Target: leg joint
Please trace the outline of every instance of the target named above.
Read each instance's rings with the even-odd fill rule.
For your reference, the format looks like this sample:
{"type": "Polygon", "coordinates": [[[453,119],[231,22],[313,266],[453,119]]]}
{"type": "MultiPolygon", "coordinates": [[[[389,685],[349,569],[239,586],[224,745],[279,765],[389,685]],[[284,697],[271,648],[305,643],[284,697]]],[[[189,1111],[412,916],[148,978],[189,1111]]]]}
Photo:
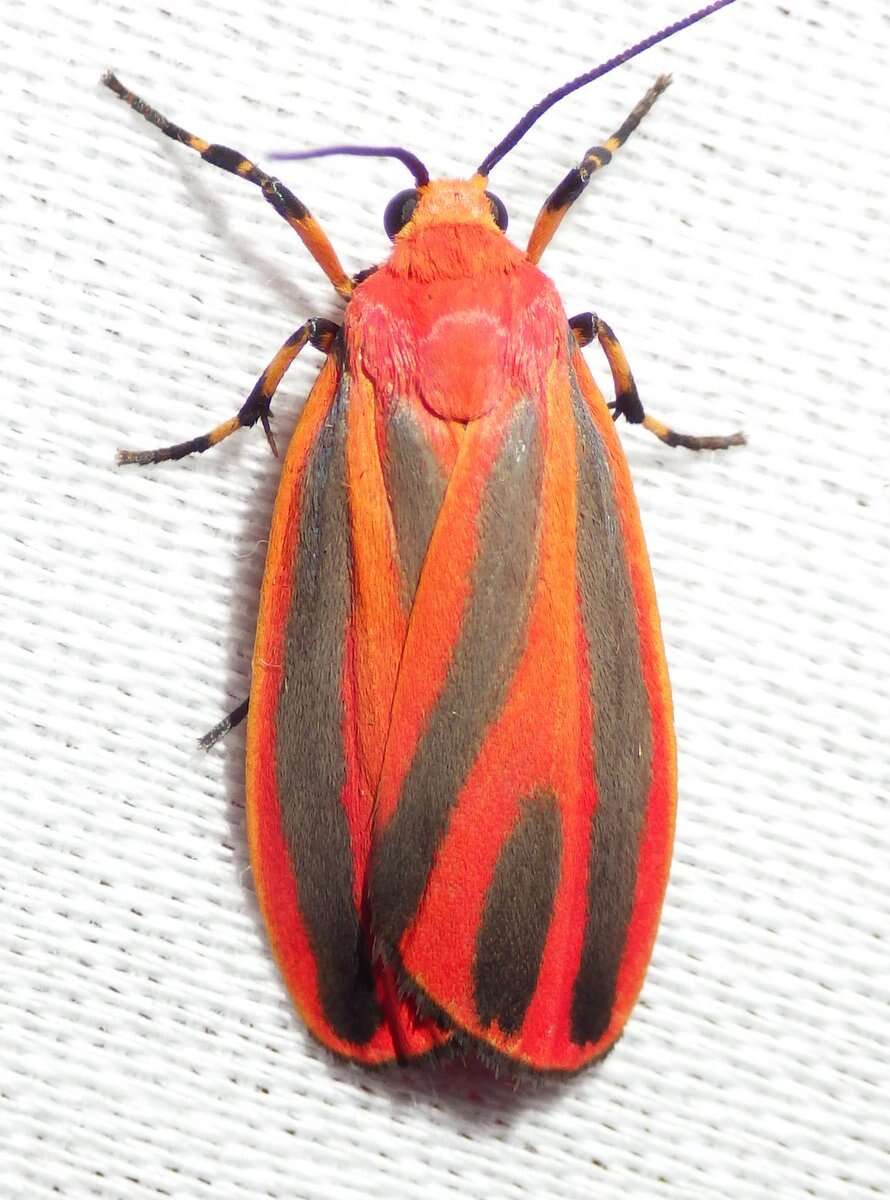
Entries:
{"type": "Polygon", "coordinates": [[[270,176],[264,176],[260,183],[264,197],[278,214],[287,220],[299,222],[306,220],[310,215],[308,208],[278,179],[270,176]]]}
{"type": "Polygon", "coordinates": [[[262,186],[263,174],[251,161],[247,159],[238,151],[219,144],[211,144],[200,152],[203,160],[225,171],[239,176],[255,184],[262,186]]]}
{"type": "Polygon", "coordinates": [[[597,338],[599,320],[595,313],[588,311],[576,315],[570,318],[569,324],[578,345],[584,348],[597,338]]]}
{"type": "Polygon", "coordinates": [[[310,345],[326,354],[331,352],[334,340],[341,329],[335,322],[322,318],[312,318],[307,323],[306,327],[308,332],[310,345]]]}

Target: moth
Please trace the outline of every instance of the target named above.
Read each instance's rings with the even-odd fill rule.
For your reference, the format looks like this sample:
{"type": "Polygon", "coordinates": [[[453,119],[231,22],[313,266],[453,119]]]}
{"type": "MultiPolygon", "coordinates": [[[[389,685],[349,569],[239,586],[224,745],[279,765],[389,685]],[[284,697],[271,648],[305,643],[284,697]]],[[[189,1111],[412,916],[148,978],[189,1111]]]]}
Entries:
{"type": "Polygon", "coordinates": [[[619,1038],[640,991],[655,939],[671,857],[677,785],[671,698],[652,579],[628,468],[615,429],[617,418],[644,426],[669,446],[723,450],[744,438],[683,436],[645,412],[620,343],[607,323],[590,311],[569,317],[538,261],[572,203],[636,128],[670,81],[661,76],[612,136],[589,150],[546,200],[524,250],[508,240],[506,206],[488,189],[491,170],[552,104],[650,46],[731,2],[720,0],[551,93],[522,119],[466,179],[434,180],[418,157],[400,147],[336,146],[281,157],[351,154],[395,157],[413,174],[413,185],[391,199],[383,219],[393,247],[385,263],[350,277],[314,216],[284,184],[235,151],[191,135],[148,106],[109,73],[104,84],[165,134],[254,185],[295,231],[344,301],[342,320],[308,319],[283,343],[237,414],[204,436],[155,451],[121,453],[120,462],[149,464],[205,451],[239,429],[260,424],[273,447],[270,402],[290,363],[310,343],[325,359],[286,452],[272,522],[258,618],[250,699],[207,737],[208,744],[247,713],[248,832],[257,894],[281,972],[309,1031],[336,1054],[367,1064],[403,1063],[467,1047],[515,1071],[569,1073],[602,1057],[619,1038]],[[596,341],[604,353],[614,382],[614,400],[604,401],[581,351],[596,341]]]}

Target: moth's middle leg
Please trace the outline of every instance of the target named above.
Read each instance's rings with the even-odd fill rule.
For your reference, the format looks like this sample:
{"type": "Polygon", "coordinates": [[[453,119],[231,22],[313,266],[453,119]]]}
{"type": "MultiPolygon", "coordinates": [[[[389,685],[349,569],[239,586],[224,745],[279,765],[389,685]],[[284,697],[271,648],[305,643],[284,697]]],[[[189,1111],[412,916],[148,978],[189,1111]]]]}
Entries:
{"type": "Polygon", "coordinates": [[[611,371],[616,398],[608,404],[616,421],[621,415],[631,424],[641,424],[663,442],[672,447],[683,447],[691,450],[720,449],[746,444],[745,434],[738,432],[727,436],[709,435],[698,436],[679,433],[645,412],[625,354],[612,329],[593,312],[585,312],[570,318],[569,324],[578,346],[583,347],[597,340],[603,350],[611,371]]]}

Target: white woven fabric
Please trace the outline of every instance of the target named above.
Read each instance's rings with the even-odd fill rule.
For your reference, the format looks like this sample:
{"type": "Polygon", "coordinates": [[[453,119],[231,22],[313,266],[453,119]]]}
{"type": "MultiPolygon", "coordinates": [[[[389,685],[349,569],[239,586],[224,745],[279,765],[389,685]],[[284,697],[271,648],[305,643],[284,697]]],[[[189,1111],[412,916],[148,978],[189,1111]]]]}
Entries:
{"type": "MultiPolygon", "coordinates": [[[[852,1197],[887,1193],[890,1060],[888,693],[888,88],[890,34],[882,4],[817,0],[791,5],[738,3],[557,107],[492,175],[521,241],[545,195],[588,145],[613,130],[658,72],[673,71],[674,87],[580,203],[543,260],[572,312],[595,307],[619,332],[650,412],[690,432],[748,431],[750,446],[723,455],[670,452],[642,431],[622,428],[650,541],[674,686],[681,760],[681,802],[674,872],[652,970],[626,1036],[602,1067],[568,1082],[515,1090],[477,1070],[366,1072],[334,1061],[309,1039],[286,998],[260,924],[245,850],[241,730],[208,756],[194,750],[195,738],[246,694],[257,589],[277,468],[260,434],[243,434],[202,458],[143,470],[114,467],[116,447],[147,448],[197,434],[234,412],[276,347],[307,315],[337,316],[337,299],[296,238],[250,188],[162,138],[97,83],[105,67],[194,132],[254,155],[339,141],[398,142],[416,150],[437,173],[467,171],[545,91],[686,13],[682,0],[477,0],[471,5],[369,1],[357,5],[95,0],[74,5],[5,0],[1,82],[6,167],[2,175],[3,604],[0,1060],[0,1194],[11,1197],[415,1198],[852,1197]]],[[[322,220],[351,271],[385,255],[382,208],[408,178],[395,162],[330,159],[280,172],[322,220]]],[[[274,406],[283,442],[320,360],[307,350],[274,406]]]]}

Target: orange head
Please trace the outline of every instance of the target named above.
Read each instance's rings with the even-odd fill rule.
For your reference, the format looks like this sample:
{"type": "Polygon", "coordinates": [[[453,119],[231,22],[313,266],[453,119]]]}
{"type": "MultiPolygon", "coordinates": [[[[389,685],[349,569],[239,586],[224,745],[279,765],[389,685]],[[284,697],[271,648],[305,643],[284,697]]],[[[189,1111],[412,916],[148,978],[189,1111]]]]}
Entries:
{"type": "Polygon", "coordinates": [[[384,224],[387,234],[393,239],[415,234],[432,226],[441,225],[479,224],[491,230],[506,230],[507,214],[503,202],[487,190],[487,177],[477,173],[467,180],[453,179],[430,181],[415,188],[399,192],[388,204],[384,214],[384,224]]]}
{"type": "Polygon", "coordinates": [[[467,180],[453,179],[431,181],[399,193],[388,203],[384,216],[384,226],[394,245],[388,266],[397,273],[421,279],[478,275],[485,270],[500,271],[508,269],[520,256],[520,252],[502,236],[507,224],[507,212],[501,200],[486,189],[487,178],[477,173],[467,180]]]}

